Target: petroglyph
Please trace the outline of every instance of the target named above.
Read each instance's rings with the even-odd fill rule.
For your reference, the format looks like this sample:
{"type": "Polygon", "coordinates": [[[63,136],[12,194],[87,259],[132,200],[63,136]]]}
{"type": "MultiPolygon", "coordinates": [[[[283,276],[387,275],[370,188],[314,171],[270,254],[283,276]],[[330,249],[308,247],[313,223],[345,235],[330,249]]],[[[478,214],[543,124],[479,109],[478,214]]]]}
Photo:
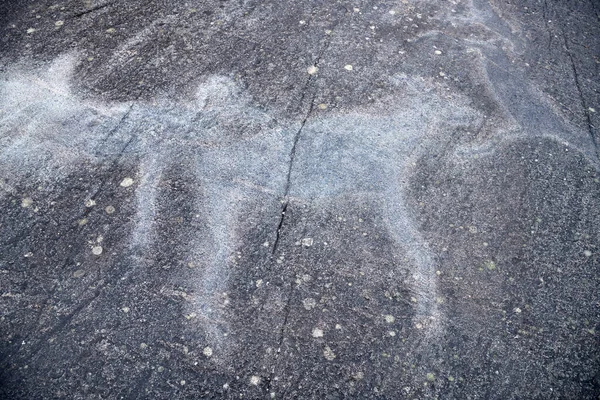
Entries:
{"type": "MultiPolygon", "coordinates": [[[[138,167],[131,175],[113,177],[120,190],[135,190],[134,226],[129,241],[132,269],[152,267],[152,250],[157,244],[157,220],[169,199],[160,190],[169,170],[176,165],[187,167],[193,197],[189,199],[203,223],[180,228],[180,235],[187,239],[181,258],[198,267],[191,313],[197,314],[209,340],[211,359],[217,360],[229,351],[228,323],[227,304],[221,300],[229,288],[228,277],[235,267],[235,252],[244,245],[237,229],[248,203],[310,203],[317,207],[334,204],[340,198],[366,199],[380,206],[378,213],[386,223],[384,233],[396,242],[399,258],[406,262],[396,268],[409,270],[412,278],[407,282],[415,296],[415,323],[429,336],[443,330],[443,316],[439,306],[435,256],[421,236],[406,195],[408,182],[418,159],[448,145],[458,131],[490,133],[473,142],[469,140],[449,146],[458,158],[476,153],[493,154],[493,144],[511,137],[547,137],[573,140],[578,148],[585,148],[585,136],[565,134],[575,132],[556,117],[545,119],[550,107],[532,87],[515,101],[516,86],[526,86],[518,74],[511,72],[508,57],[482,40],[468,39],[464,41],[471,46],[477,67],[471,78],[479,82],[500,111],[494,116],[485,115],[463,94],[446,95],[452,72],[436,71],[436,79],[394,71],[384,78],[394,90],[394,95],[381,98],[373,104],[341,111],[312,103],[303,121],[289,119],[255,105],[251,96],[231,76],[213,75],[204,77],[193,100],[176,100],[158,97],[153,100],[110,103],[82,99],[72,88],[73,75],[79,59],[76,54],[61,56],[44,69],[18,68],[4,72],[0,86],[0,173],[5,179],[2,189],[29,176],[46,183],[65,176],[81,164],[109,160],[114,163],[128,162],[138,167]]],[[[110,64],[125,63],[131,49],[149,37],[161,22],[156,21],[116,51],[110,64]]],[[[462,27],[477,25],[481,15],[498,25],[487,9],[466,18],[453,20],[462,27]]],[[[316,79],[327,73],[326,63],[307,70],[316,79]]],[[[440,33],[430,29],[410,40],[430,40],[440,33]]],[[[354,76],[360,72],[359,64],[346,64],[344,74],[354,76]]],[[[312,237],[310,243],[302,241],[303,248],[316,248],[312,237]]],[[[276,243],[275,226],[268,243],[276,243]]],[[[108,252],[101,249],[92,253],[99,256],[108,252]]],[[[175,17],[167,17],[166,23],[172,23],[175,17]]],[[[501,31],[513,39],[505,27],[501,31]]]]}

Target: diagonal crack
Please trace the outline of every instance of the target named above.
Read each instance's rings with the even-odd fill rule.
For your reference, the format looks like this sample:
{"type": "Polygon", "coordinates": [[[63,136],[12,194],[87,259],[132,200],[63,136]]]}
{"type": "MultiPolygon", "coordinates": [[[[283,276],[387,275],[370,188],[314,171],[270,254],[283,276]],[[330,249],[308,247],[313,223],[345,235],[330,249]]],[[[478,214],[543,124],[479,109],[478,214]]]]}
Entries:
{"type": "Polygon", "coordinates": [[[588,107],[583,93],[579,75],[575,63],[566,35],[563,28],[563,39],[566,51],[570,61],[574,79],[575,84],[578,91],[580,100],[584,115],[586,119],[589,134],[595,149],[596,154],[600,159],[600,151],[596,136],[594,132],[594,127],[591,120],[590,112],[588,107]]]}
{"type": "Polygon", "coordinates": [[[114,2],[108,2],[106,3],[97,5],[97,6],[87,9],[77,13],[73,14],[70,18],[71,19],[79,18],[90,13],[100,10],[114,4],[114,2]]]}
{"type": "MultiPolygon", "coordinates": [[[[294,137],[294,140],[290,151],[288,167],[280,217],[276,232],[276,238],[272,248],[272,257],[277,251],[290,200],[289,197],[293,169],[296,158],[296,153],[300,137],[305,126],[313,111],[316,95],[314,92],[307,110],[294,137]]],[[[279,356],[285,335],[291,310],[292,295],[294,289],[293,282],[289,282],[287,297],[283,312],[284,316],[279,335],[277,352],[275,357],[276,361],[279,356]]],[[[318,68],[324,54],[329,48],[331,44],[333,36],[333,32],[338,25],[337,23],[332,29],[325,44],[318,54],[313,65],[318,68]]],[[[313,79],[314,75],[309,75],[304,86],[298,107],[302,107],[309,87],[313,79]]],[[[270,375],[266,380],[266,389],[270,393],[275,375],[275,370],[273,369],[270,375]]]]}
{"type": "MultiPolygon", "coordinates": [[[[274,255],[278,248],[282,228],[284,223],[289,202],[289,192],[291,185],[291,178],[296,155],[296,151],[301,134],[305,126],[307,121],[313,112],[316,93],[314,93],[309,105],[308,109],[295,135],[292,147],[290,152],[286,183],[284,191],[279,223],[276,232],[276,237],[273,245],[271,254],[274,255]]],[[[331,44],[333,36],[333,30],[338,26],[336,25],[332,30],[327,41],[319,53],[314,63],[314,67],[318,67],[324,54],[329,48],[331,44]]],[[[308,89],[313,79],[314,75],[309,75],[304,86],[300,100],[298,105],[302,106],[308,89]]]]}
{"type": "Polygon", "coordinates": [[[102,140],[97,147],[98,148],[99,148],[103,147],[106,142],[119,130],[122,124],[126,121],[130,114],[133,108],[134,103],[131,103],[128,109],[123,115],[116,125],[112,128],[102,140]]]}

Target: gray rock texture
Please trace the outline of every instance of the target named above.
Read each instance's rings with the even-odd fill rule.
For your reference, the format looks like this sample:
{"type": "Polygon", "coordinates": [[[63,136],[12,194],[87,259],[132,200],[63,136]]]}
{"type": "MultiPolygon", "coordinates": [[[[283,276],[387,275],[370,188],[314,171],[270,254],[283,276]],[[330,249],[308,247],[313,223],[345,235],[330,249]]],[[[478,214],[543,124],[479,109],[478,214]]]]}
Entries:
{"type": "Polygon", "coordinates": [[[508,0],[286,1],[230,0],[184,1],[140,0],[7,0],[0,4],[0,398],[15,399],[598,399],[600,395],[600,166],[600,5],[599,1],[508,0]]]}

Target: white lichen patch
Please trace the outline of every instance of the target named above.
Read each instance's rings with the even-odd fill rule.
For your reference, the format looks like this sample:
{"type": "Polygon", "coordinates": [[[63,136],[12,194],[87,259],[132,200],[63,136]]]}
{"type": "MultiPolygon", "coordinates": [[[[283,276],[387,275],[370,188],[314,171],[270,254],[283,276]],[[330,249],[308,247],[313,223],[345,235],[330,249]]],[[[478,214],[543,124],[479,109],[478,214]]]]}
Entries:
{"type": "Polygon", "coordinates": [[[309,238],[303,238],[301,242],[303,247],[310,247],[312,246],[314,242],[313,239],[308,237],[309,238]]]}
{"type": "Polygon", "coordinates": [[[125,188],[129,187],[133,185],[134,181],[131,177],[126,177],[120,182],[120,186],[125,188]]]}
{"type": "Polygon", "coordinates": [[[322,329],[318,328],[314,328],[312,332],[312,336],[315,338],[319,338],[323,337],[324,333],[322,329]]]}
{"type": "Polygon", "coordinates": [[[105,208],[105,212],[110,215],[111,214],[112,214],[116,211],[114,206],[110,205],[105,208]]]}
{"type": "Polygon", "coordinates": [[[98,256],[102,254],[103,250],[102,246],[93,246],[92,249],[92,254],[98,256]]]}
{"type": "Polygon", "coordinates": [[[385,315],[384,318],[387,323],[391,323],[390,324],[395,322],[395,317],[391,315],[385,315]]]}
{"type": "Polygon", "coordinates": [[[78,269],[80,270],[76,270],[73,274],[73,277],[76,278],[80,278],[85,275],[85,271],[81,269],[78,269]]]}
{"type": "Polygon", "coordinates": [[[307,68],[307,72],[309,75],[313,75],[317,73],[318,71],[318,67],[313,65],[307,68]]]}
{"type": "Polygon", "coordinates": [[[26,208],[30,207],[33,203],[33,199],[29,197],[22,199],[21,206],[21,207],[26,208]]]}
{"type": "Polygon", "coordinates": [[[261,383],[261,378],[259,376],[255,375],[254,375],[250,377],[250,385],[257,386],[261,383]]]}
{"type": "Polygon", "coordinates": [[[305,309],[309,311],[311,310],[315,307],[317,303],[315,299],[313,298],[305,298],[302,302],[305,309]]]}
{"type": "Polygon", "coordinates": [[[87,199],[84,204],[85,204],[85,207],[90,208],[95,206],[96,204],[95,200],[91,199],[87,199]]]}
{"type": "Polygon", "coordinates": [[[203,351],[204,356],[209,357],[211,357],[213,355],[213,351],[212,348],[207,346],[207,347],[204,348],[203,351]]]}
{"type": "Polygon", "coordinates": [[[189,320],[193,319],[198,315],[194,312],[188,314],[186,314],[185,317],[188,321],[189,320]]]}
{"type": "Polygon", "coordinates": [[[323,354],[326,359],[330,361],[334,360],[336,357],[335,353],[332,350],[329,346],[326,346],[323,351],[323,354]]]}

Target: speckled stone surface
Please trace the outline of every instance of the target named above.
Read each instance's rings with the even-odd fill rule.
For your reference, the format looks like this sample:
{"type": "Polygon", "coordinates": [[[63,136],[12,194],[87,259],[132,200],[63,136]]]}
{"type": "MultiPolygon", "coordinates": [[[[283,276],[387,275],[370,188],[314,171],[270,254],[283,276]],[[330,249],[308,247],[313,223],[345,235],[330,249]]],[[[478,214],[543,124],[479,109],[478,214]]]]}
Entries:
{"type": "Polygon", "coordinates": [[[600,137],[600,4],[596,1],[509,0],[289,1],[220,0],[198,1],[11,0],[0,3],[0,398],[15,399],[598,399],[600,395],[600,137]]]}

